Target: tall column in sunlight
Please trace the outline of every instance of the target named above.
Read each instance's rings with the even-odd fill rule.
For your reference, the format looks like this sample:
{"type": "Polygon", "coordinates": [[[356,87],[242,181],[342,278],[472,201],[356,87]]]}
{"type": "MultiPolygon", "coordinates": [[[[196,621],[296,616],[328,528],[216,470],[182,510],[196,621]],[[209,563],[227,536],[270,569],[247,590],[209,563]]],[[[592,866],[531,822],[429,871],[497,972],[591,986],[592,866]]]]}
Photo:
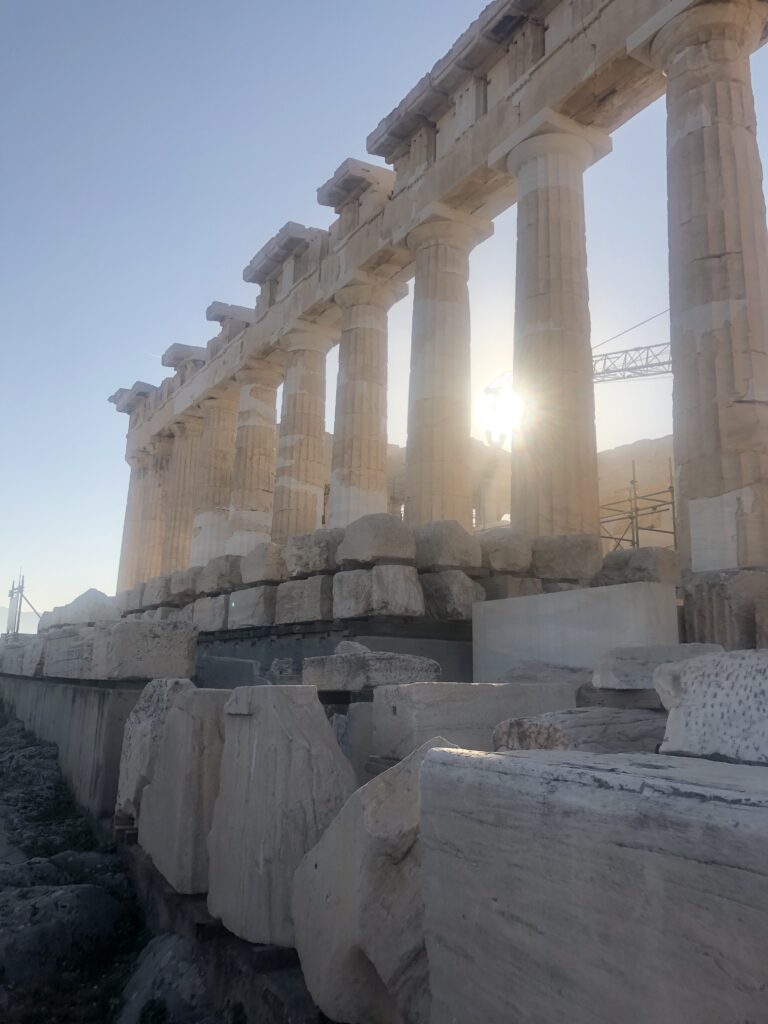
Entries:
{"type": "Polygon", "coordinates": [[[205,565],[210,559],[224,554],[229,531],[229,522],[236,429],[239,404],[239,389],[232,387],[226,393],[204,399],[202,403],[203,415],[203,431],[199,449],[199,461],[196,480],[196,498],[190,557],[190,565],[205,565]]]}
{"type": "Polygon", "coordinates": [[[326,481],[325,446],[326,355],[334,342],[324,334],[298,330],[285,336],[282,347],[288,352],[282,402],[281,419],[278,436],[272,533],[273,540],[283,543],[290,535],[312,532],[321,525],[326,481]]]}
{"type": "Polygon", "coordinates": [[[162,575],[163,552],[168,529],[170,469],[173,449],[173,436],[169,433],[154,436],[149,445],[149,460],[145,483],[144,519],[140,557],[140,570],[137,577],[140,582],[162,575]]]}
{"type": "Polygon", "coordinates": [[[142,451],[127,458],[131,471],[127,499],[116,592],[118,593],[130,589],[139,580],[140,562],[142,546],[142,536],[144,525],[144,504],[146,496],[146,481],[150,456],[148,452],[142,451]]]}
{"type": "Polygon", "coordinates": [[[186,416],[172,426],[174,438],[170,472],[168,524],[163,552],[161,574],[168,574],[189,567],[195,503],[195,491],[196,477],[199,464],[199,452],[203,429],[203,416],[186,416]]]}
{"type": "Polygon", "coordinates": [[[283,379],[284,371],[281,365],[261,361],[259,364],[239,372],[236,376],[241,386],[235,449],[230,517],[230,534],[225,547],[228,554],[247,555],[258,543],[269,540],[271,535],[275,475],[276,445],[276,392],[283,379]]]}
{"type": "Polygon", "coordinates": [[[410,232],[407,243],[416,254],[406,460],[406,488],[405,517],[410,524],[453,519],[472,530],[472,474],[470,444],[471,412],[471,341],[468,285],[470,252],[475,244],[492,233],[492,226],[446,208],[410,232]]]}
{"type": "Polygon", "coordinates": [[[727,0],[689,9],[672,19],[652,40],[649,57],[667,75],[667,146],[674,443],[677,476],[678,544],[684,562],[698,571],[768,564],[768,233],[750,68],[750,53],[757,47],[768,16],[768,5],[750,0],[727,0]]]}
{"type": "MultiPolygon", "coordinates": [[[[530,135],[513,147],[507,158],[507,170],[518,179],[518,226],[516,300],[513,380],[516,393],[526,406],[513,446],[511,518],[512,526],[532,535],[599,532],[599,503],[583,181],[583,173],[596,156],[595,136],[553,114],[553,121],[536,127],[543,133],[530,135]]],[[[610,140],[605,140],[603,150],[610,150],[610,140]]]]}
{"type": "Polygon", "coordinates": [[[344,527],[365,514],[388,511],[387,453],[388,309],[405,291],[375,283],[358,283],[342,288],[334,297],[343,312],[340,342],[328,518],[330,527],[344,527]]]}

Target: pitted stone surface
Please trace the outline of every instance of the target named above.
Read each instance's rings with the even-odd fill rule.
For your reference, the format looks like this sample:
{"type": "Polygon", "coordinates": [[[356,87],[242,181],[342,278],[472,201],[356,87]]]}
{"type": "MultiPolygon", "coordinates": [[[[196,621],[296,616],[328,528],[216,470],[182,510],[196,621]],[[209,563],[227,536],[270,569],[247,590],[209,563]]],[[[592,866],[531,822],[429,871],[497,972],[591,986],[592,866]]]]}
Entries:
{"type": "Polygon", "coordinates": [[[480,542],[473,536],[456,520],[443,520],[416,525],[413,530],[416,546],[416,564],[419,569],[437,571],[445,569],[481,568],[483,558],[480,542]]]}
{"type": "Polygon", "coordinates": [[[373,652],[366,649],[359,652],[344,653],[348,648],[348,643],[342,642],[334,655],[303,659],[302,683],[314,686],[319,690],[357,691],[374,687],[425,680],[438,680],[442,671],[436,661],[424,657],[388,652],[373,652]]]}
{"type": "Polygon", "coordinates": [[[421,850],[419,840],[419,770],[429,748],[454,746],[438,736],[352,795],[316,845],[303,859],[295,875],[293,905],[297,948],[308,989],[322,1012],[335,1021],[369,1021],[384,1024],[429,1024],[429,971],[423,936],[423,906],[421,894],[421,850]]]}
{"type": "Polygon", "coordinates": [[[554,536],[541,536],[534,539],[533,546],[533,573],[537,578],[556,580],[583,580],[592,579],[601,568],[603,561],[601,539],[595,534],[565,534],[554,536]]]}
{"type": "Polygon", "coordinates": [[[602,655],[595,670],[591,684],[598,689],[654,689],[654,671],[662,664],[682,661],[712,654],[723,653],[723,648],[717,644],[673,644],[615,648],[602,655]]]}
{"type": "Polygon", "coordinates": [[[144,622],[123,620],[109,626],[97,628],[94,635],[93,658],[93,678],[107,680],[150,680],[154,678],[192,678],[195,671],[197,640],[197,629],[185,623],[163,622],[144,622]]]}
{"type": "Polygon", "coordinates": [[[460,570],[446,570],[441,572],[425,573],[420,577],[424,595],[426,613],[428,617],[439,620],[471,620],[473,604],[485,601],[486,593],[483,587],[460,570]]]}
{"type": "Polygon", "coordinates": [[[616,550],[605,556],[602,567],[595,577],[595,584],[600,585],[611,585],[638,582],[649,582],[670,583],[678,586],[681,582],[680,560],[678,554],[673,549],[654,547],[645,547],[636,549],[616,550]]]}
{"type": "Polygon", "coordinates": [[[533,554],[533,540],[508,526],[503,526],[481,531],[476,536],[482,551],[482,563],[484,567],[501,572],[525,573],[530,572],[533,554]]]}
{"type": "Polygon", "coordinates": [[[364,516],[347,526],[336,556],[340,567],[345,568],[368,567],[378,563],[413,563],[416,556],[416,545],[413,532],[399,517],[385,513],[377,513],[364,516]]]}
{"type": "Polygon", "coordinates": [[[730,760],[752,764],[768,765],[768,651],[740,651],[713,655],[675,664],[662,665],[655,671],[654,684],[670,717],[661,753],[730,760]]]}
{"type": "Polygon", "coordinates": [[[596,753],[656,753],[664,737],[666,715],[659,711],[636,709],[620,709],[598,707],[566,710],[500,722],[493,732],[493,749],[497,751],[510,750],[578,750],[596,753]]]}
{"type": "Polygon", "coordinates": [[[249,627],[262,627],[272,625],[274,621],[276,600],[276,587],[267,585],[237,591],[229,597],[229,606],[227,628],[234,629],[249,627]]]}
{"type": "Polygon", "coordinates": [[[241,576],[243,584],[254,583],[276,583],[283,582],[287,577],[287,570],[283,554],[283,546],[270,542],[262,542],[255,546],[248,554],[243,557],[241,564],[241,576]]]}
{"type": "Polygon", "coordinates": [[[333,572],[338,568],[337,557],[337,550],[344,537],[344,530],[339,528],[333,529],[319,529],[309,534],[290,535],[284,546],[283,553],[289,579],[298,579],[316,574],[333,572]]]}
{"type": "Polygon", "coordinates": [[[314,689],[303,686],[238,687],[226,707],[224,718],[225,739],[220,784],[209,840],[211,885],[207,901],[210,913],[221,920],[229,930],[247,941],[291,947],[295,944],[291,899],[294,873],[304,855],[312,849],[356,787],[353,769],[342,753],[314,689]]]}
{"type": "Polygon", "coordinates": [[[200,572],[197,583],[199,593],[205,595],[213,595],[231,591],[242,584],[241,565],[242,557],[238,555],[223,555],[210,560],[200,572]]]}
{"type": "Polygon", "coordinates": [[[275,624],[286,624],[333,619],[333,579],[327,575],[318,575],[304,579],[289,580],[279,585],[277,589],[275,617],[275,624]]]}

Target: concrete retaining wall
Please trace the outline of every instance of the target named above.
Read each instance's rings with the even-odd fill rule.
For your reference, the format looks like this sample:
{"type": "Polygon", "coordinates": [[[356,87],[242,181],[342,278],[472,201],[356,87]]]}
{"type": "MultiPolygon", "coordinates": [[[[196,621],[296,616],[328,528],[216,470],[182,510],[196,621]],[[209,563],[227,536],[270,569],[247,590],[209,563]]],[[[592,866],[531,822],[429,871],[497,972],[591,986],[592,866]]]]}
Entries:
{"type": "Polygon", "coordinates": [[[141,685],[116,687],[106,685],[90,686],[0,675],[0,698],[8,709],[38,738],[56,744],[62,774],[77,804],[84,810],[98,818],[109,816],[114,812],[124,725],[141,691],[141,685]]]}

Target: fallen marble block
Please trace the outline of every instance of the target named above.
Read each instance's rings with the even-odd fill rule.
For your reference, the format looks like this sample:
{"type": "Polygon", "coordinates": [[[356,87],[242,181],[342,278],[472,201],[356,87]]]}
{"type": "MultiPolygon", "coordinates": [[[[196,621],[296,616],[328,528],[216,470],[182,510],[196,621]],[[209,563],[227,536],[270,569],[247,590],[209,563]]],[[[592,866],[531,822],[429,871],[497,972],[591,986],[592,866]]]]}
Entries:
{"type": "Polygon", "coordinates": [[[657,666],[667,663],[679,662],[711,654],[722,653],[724,648],[716,644],[672,644],[614,648],[600,657],[592,679],[593,686],[599,689],[654,689],[653,677],[657,666]]]}
{"type": "Polygon", "coordinates": [[[197,579],[198,593],[204,595],[214,595],[231,592],[242,584],[241,566],[242,556],[229,554],[213,558],[201,570],[197,579]]]}
{"type": "Polygon", "coordinates": [[[421,772],[421,831],[426,940],[432,996],[432,1024],[527,1021],[551,1024],[727,1024],[765,1019],[768,984],[768,882],[764,863],[768,834],[768,790],[765,769],[662,756],[537,752],[490,754],[433,750],[426,757],[421,772]]]}
{"type": "Polygon", "coordinates": [[[544,684],[481,684],[450,682],[420,682],[379,687],[374,691],[373,710],[373,755],[384,758],[399,759],[407,756],[434,735],[443,735],[459,746],[484,751],[493,751],[494,728],[502,721],[535,711],[576,707],[576,687],[561,687],[544,684]]]}
{"type": "Polygon", "coordinates": [[[592,579],[600,569],[603,563],[602,544],[599,536],[590,534],[567,534],[552,536],[539,536],[533,542],[533,554],[532,565],[533,575],[542,579],[579,581],[592,579]]]}
{"type": "Polygon", "coordinates": [[[188,569],[177,571],[170,576],[170,592],[173,602],[182,605],[187,605],[195,600],[199,592],[199,578],[203,567],[196,566],[188,569]]]}
{"type": "Polygon", "coordinates": [[[365,649],[348,653],[343,653],[347,648],[340,646],[334,655],[303,659],[302,684],[314,686],[319,690],[358,691],[393,684],[440,679],[441,667],[436,661],[424,657],[388,652],[375,652],[365,649]]]}
{"type": "Polygon", "coordinates": [[[343,569],[366,568],[381,563],[414,564],[416,553],[416,546],[413,532],[399,517],[386,513],[377,513],[363,516],[346,527],[343,538],[336,553],[337,564],[343,569]]]}
{"type": "Polygon", "coordinates": [[[267,585],[235,591],[229,598],[228,629],[271,626],[274,622],[276,602],[276,587],[267,585]]]}
{"type": "Polygon", "coordinates": [[[338,567],[337,560],[337,550],[344,536],[344,529],[327,529],[323,528],[308,534],[290,536],[283,547],[283,555],[289,579],[298,579],[317,574],[334,572],[338,567]]]}
{"type": "Polygon", "coordinates": [[[530,573],[533,554],[533,540],[509,526],[501,526],[481,531],[475,535],[481,546],[483,566],[502,573],[530,573]]]}
{"type": "Polygon", "coordinates": [[[655,686],[669,715],[662,753],[735,761],[750,764],[768,765],[768,651],[741,651],[707,656],[682,663],[661,665],[654,675],[655,686]]]}
{"type": "Polygon", "coordinates": [[[378,565],[370,569],[358,569],[339,572],[333,578],[333,618],[340,619],[379,616],[422,617],[425,610],[424,596],[417,571],[414,567],[403,565],[378,565]]]}
{"type": "Polygon", "coordinates": [[[241,575],[243,584],[262,583],[281,583],[287,578],[287,569],[283,555],[283,546],[272,542],[262,542],[255,546],[253,550],[243,557],[241,563],[241,575]]]}
{"type": "Polygon", "coordinates": [[[171,576],[162,576],[151,579],[145,583],[142,598],[142,606],[146,609],[156,608],[162,605],[167,605],[175,603],[171,594],[171,576]]]}
{"type": "Polygon", "coordinates": [[[651,710],[626,710],[596,707],[565,710],[509,720],[498,724],[493,733],[493,749],[497,751],[506,750],[578,750],[596,753],[656,753],[663,741],[667,715],[663,712],[651,710]]]}
{"type": "Polygon", "coordinates": [[[296,871],[293,896],[293,918],[296,924],[296,944],[308,990],[322,1012],[334,1021],[429,1024],[429,967],[424,946],[419,831],[419,770],[429,748],[453,746],[439,736],[353,794],[296,871]]]}
{"type": "Polygon", "coordinates": [[[269,686],[236,689],[225,709],[224,726],[225,737],[220,786],[209,838],[210,868],[209,911],[232,932],[250,942],[292,947],[295,943],[291,899],[294,872],[305,854],[313,847],[356,787],[353,769],[341,751],[314,689],[302,686],[269,686]]]}
{"type": "Polygon", "coordinates": [[[443,520],[416,525],[413,530],[416,546],[416,565],[422,571],[437,572],[450,569],[481,568],[483,559],[480,542],[455,520],[443,520]]]}
{"type": "Polygon", "coordinates": [[[595,577],[595,584],[600,586],[639,582],[650,582],[669,583],[679,587],[681,580],[680,560],[677,552],[670,548],[650,547],[633,549],[621,549],[613,551],[606,555],[601,568],[595,577]]]}
{"type": "Polygon", "coordinates": [[[298,579],[286,581],[277,587],[275,614],[275,624],[287,624],[329,620],[333,619],[333,578],[328,575],[317,575],[304,579],[298,579]]]}
{"type": "Polygon", "coordinates": [[[170,706],[178,693],[194,689],[194,684],[188,679],[154,679],[147,684],[126,720],[121,753],[115,812],[138,819],[142,793],[152,778],[170,706]]]}
{"type": "Polygon", "coordinates": [[[482,586],[461,570],[447,570],[442,572],[425,573],[420,577],[424,595],[426,615],[430,618],[445,621],[472,620],[474,604],[485,601],[486,594],[482,586]]]}
{"type": "Polygon", "coordinates": [[[92,678],[107,680],[150,680],[154,678],[193,678],[195,670],[197,643],[197,629],[185,623],[173,622],[154,622],[122,620],[109,626],[97,628],[94,635],[92,678]]]}
{"type": "Polygon", "coordinates": [[[169,708],[151,780],[142,793],[138,838],[139,844],[151,858],[157,869],[177,892],[185,894],[200,894],[208,891],[208,864],[207,837],[211,827],[214,805],[218,791],[223,742],[223,710],[232,693],[228,690],[194,689],[178,693],[169,708]]]}
{"type": "Polygon", "coordinates": [[[230,599],[229,594],[221,594],[216,596],[198,598],[192,606],[192,624],[198,630],[204,632],[213,632],[227,629],[228,610],[230,599]]]}
{"type": "Polygon", "coordinates": [[[89,589],[71,602],[59,609],[57,624],[62,626],[91,625],[120,620],[120,612],[115,598],[109,597],[100,591],[93,589],[89,589]]]}

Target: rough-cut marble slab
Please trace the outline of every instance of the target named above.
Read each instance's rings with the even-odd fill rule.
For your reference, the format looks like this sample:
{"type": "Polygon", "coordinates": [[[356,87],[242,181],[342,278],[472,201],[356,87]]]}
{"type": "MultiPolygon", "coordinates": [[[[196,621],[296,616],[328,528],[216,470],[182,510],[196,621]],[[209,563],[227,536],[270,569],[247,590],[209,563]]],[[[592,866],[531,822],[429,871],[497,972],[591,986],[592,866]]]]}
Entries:
{"type": "Polygon", "coordinates": [[[336,553],[337,560],[340,567],[350,569],[358,567],[366,567],[381,563],[402,563],[411,564],[415,561],[416,547],[413,532],[399,517],[385,513],[376,513],[363,516],[346,527],[343,539],[336,553]]]}
{"type": "Polygon", "coordinates": [[[653,645],[626,647],[618,647],[606,652],[599,660],[594,673],[592,683],[597,689],[652,689],[654,672],[662,664],[682,661],[707,655],[723,652],[723,648],[716,644],[673,644],[671,645],[653,645]]]}
{"type": "Polygon", "coordinates": [[[434,660],[419,656],[390,652],[373,652],[361,645],[355,645],[355,650],[350,650],[350,645],[342,642],[333,655],[309,658],[303,660],[302,682],[322,690],[357,691],[381,686],[418,681],[439,679],[441,672],[440,665],[434,660]]]}
{"type": "Polygon", "coordinates": [[[597,707],[572,709],[513,719],[502,722],[494,729],[493,742],[494,750],[578,750],[596,753],[657,753],[664,736],[666,714],[661,711],[597,707]]]}

